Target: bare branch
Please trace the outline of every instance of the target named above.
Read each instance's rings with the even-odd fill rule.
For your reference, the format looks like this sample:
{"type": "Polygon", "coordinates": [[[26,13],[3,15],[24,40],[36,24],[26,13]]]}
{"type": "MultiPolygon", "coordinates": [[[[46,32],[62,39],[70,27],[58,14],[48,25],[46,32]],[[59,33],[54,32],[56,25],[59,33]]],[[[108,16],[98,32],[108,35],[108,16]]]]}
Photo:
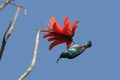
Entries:
{"type": "Polygon", "coordinates": [[[5,34],[4,35],[1,48],[0,51],[0,60],[1,60],[3,53],[4,50],[6,45],[7,41],[5,38],[6,34],[9,29],[11,25],[11,21],[9,25],[9,26],[5,34]]]}
{"type": "Polygon", "coordinates": [[[10,0],[5,0],[0,6],[0,10],[2,10],[5,6],[6,8],[6,4],[7,5],[12,1],[10,0]]]}
{"type": "Polygon", "coordinates": [[[29,74],[33,69],[35,65],[36,61],[37,52],[38,50],[39,38],[41,32],[51,32],[48,30],[41,30],[37,29],[36,39],[34,51],[33,57],[30,65],[26,71],[22,74],[18,80],[23,80],[26,76],[30,75],[29,74]]]}
{"type": "Polygon", "coordinates": [[[19,6],[24,9],[24,14],[27,15],[27,11],[25,7],[21,5],[14,3],[16,2],[11,1],[10,4],[18,7],[19,6]]]}
{"type": "Polygon", "coordinates": [[[17,7],[19,6],[24,9],[24,14],[27,15],[27,11],[25,7],[15,3],[16,2],[12,2],[15,0],[5,0],[0,6],[0,10],[2,10],[4,8],[9,4],[13,5],[17,7]]]}
{"type": "Polygon", "coordinates": [[[18,6],[17,10],[12,23],[11,22],[7,30],[4,35],[1,48],[0,51],[0,60],[1,60],[5,47],[6,43],[12,32],[14,28],[16,21],[17,21],[20,10],[20,6],[18,6]]]}
{"type": "Polygon", "coordinates": [[[34,67],[36,62],[36,58],[38,49],[39,40],[39,36],[41,31],[39,30],[37,30],[36,39],[35,45],[33,58],[31,64],[27,70],[22,74],[18,80],[22,80],[31,72],[34,67]]]}
{"type": "MultiPolygon", "coordinates": [[[[16,6],[17,8],[18,4],[16,4],[16,3],[11,1],[10,4],[16,6]]],[[[24,9],[25,9],[25,7],[20,5],[19,6],[24,9]]]]}

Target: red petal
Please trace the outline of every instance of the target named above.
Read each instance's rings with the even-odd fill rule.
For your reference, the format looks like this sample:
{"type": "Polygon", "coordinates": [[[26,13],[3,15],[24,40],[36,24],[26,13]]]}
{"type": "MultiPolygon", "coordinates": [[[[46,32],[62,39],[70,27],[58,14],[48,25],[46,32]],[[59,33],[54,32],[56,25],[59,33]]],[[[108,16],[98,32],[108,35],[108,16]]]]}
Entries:
{"type": "Polygon", "coordinates": [[[64,41],[54,41],[54,42],[50,44],[49,49],[50,50],[55,46],[59,44],[64,43],[64,41]]]}
{"type": "Polygon", "coordinates": [[[52,16],[50,20],[50,23],[53,25],[56,21],[54,16],[52,16]]]}
{"type": "Polygon", "coordinates": [[[68,16],[67,15],[64,19],[64,24],[65,26],[68,20],[68,16]]]}
{"type": "Polygon", "coordinates": [[[76,28],[77,28],[77,23],[78,25],[79,21],[75,21],[73,24],[72,29],[72,33],[74,33],[76,28]]]}
{"type": "Polygon", "coordinates": [[[70,31],[70,19],[69,21],[68,16],[66,16],[64,20],[64,27],[63,30],[64,28],[69,30],[67,31],[70,31]]]}
{"type": "Polygon", "coordinates": [[[48,39],[48,41],[52,41],[57,40],[55,41],[59,40],[57,41],[63,41],[64,39],[64,41],[68,39],[65,39],[59,36],[60,37],[56,36],[54,37],[52,37],[48,39]]]}
{"type": "Polygon", "coordinates": [[[57,36],[57,34],[51,32],[47,32],[47,33],[43,35],[43,39],[44,38],[52,36],[57,36]]]}
{"type": "Polygon", "coordinates": [[[56,37],[51,37],[53,38],[48,38],[48,41],[52,41],[56,40],[56,37]]]}
{"type": "Polygon", "coordinates": [[[69,23],[65,25],[63,29],[63,31],[64,35],[71,36],[72,36],[72,33],[70,29],[70,25],[69,27],[70,24],[69,23]]]}
{"type": "Polygon", "coordinates": [[[51,25],[53,25],[52,28],[53,28],[56,23],[56,27],[60,29],[62,29],[61,25],[57,23],[57,22],[54,16],[52,16],[50,20],[51,25]]]}
{"type": "Polygon", "coordinates": [[[68,16],[66,16],[64,20],[64,26],[63,31],[65,35],[70,36],[72,35],[70,28],[70,19],[69,21],[68,16]]]}
{"type": "Polygon", "coordinates": [[[70,48],[71,44],[72,41],[67,41],[66,44],[67,45],[67,49],[70,48]]]}
{"type": "Polygon", "coordinates": [[[47,23],[48,26],[51,30],[52,28],[51,24],[47,23]]]}
{"type": "Polygon", "coordinates": [[[54,33],[55,32],[59,34],[63,34],[63,29],[60,25],[59,27],[57,23],[54,23],[53,26],[54,33]]]}

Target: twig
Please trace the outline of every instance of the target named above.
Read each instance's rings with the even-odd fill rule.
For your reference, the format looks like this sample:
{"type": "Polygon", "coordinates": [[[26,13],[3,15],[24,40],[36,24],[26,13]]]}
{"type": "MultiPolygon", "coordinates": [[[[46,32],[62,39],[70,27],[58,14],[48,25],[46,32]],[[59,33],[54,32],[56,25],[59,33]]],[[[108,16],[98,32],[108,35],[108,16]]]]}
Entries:
{"type": "MultiPolygon", "coordinates": [[[[14,3],[16,2],[11,1],[10,4],[16,6],[18,6],[18,4],[14,3]]],[[[25,9],[25,7],[21,5],[19,5],[21,8],[25,9]]]]}
{"type": "Polygon", "coordinates": [[[41,31],[39,30],[37,30],[36,39],[35,45],[33,58],[31,64],[27,70],[22,74],[18,80],[22,80],[32,71],[34,67],[36,62],[36,58],[38,49],[39,40],[39,36],[41,31]]]}
{"type": "Polygon", "coordinates": [[[36,61],[37,52],[38,50],[39,38],[41,32],[51,32],[48,30],[41,30],[37,29],[36,39],[34,51],[33,57],[30,65],[26,71],[22,74],[18,80],[23,80],[26,76],[30,75],[29,74],[33,69],[35,65],[36,61]]]}
{"type": "Polygon", "coordinates": [[[0,6],[0,10],[1,10],[5,7],[7,7],[5,6],[11,2],[11,0],[5,0],[0,6]]]}
{"type": "Polygon", "coordinates": [[[25,7],[21,5],[14,3],[16,2],[11,1],[10,4],[15,6],[19,6],[18,5],[22,8],[24,9],[24,14],[27,15],[27,11],[25,7]]]}
{"type": "Polygon", "coordinates": [[[15,25],[16,21],[17,21],[20,10],[20,6],[18,6],[17,10],[12,23],[11,22],[7,30],[4,35],[1,48],[0,51],[0,60],[1,60],[5,47],[7,41],[10,36],[11,35],[15,25]]]}
{"type": "Polygon", "coordinates": [[[1,48],[0,51],[0,61],[1,59],[3,54],[7,41],[5,38],[8,30],[9,30],[9,29],[11,25],[11,21],[9,25],[9,26],[5,34],[4,35],[1,48]]]}
{"type": "Polygon", "coordinates": [[[16,2],[14,2],[10,0],[5,0],[0,6],[0,10],[1,10],[9,4],[13,5],[18,7],[19,6],[24,9],[24,14],[27,15],[27,11],[25,7],[15,3],[16,2]]]}

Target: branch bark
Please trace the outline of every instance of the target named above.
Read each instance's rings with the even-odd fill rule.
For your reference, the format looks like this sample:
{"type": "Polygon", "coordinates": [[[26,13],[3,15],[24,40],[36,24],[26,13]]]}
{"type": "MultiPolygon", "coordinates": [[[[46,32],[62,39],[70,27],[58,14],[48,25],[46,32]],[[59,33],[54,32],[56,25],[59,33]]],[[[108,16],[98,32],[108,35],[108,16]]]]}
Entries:
{"type": "Polygon", "coordinates": [[[4,35],[1,48],[0,51],[0,61],[1,59],[5,48],[6,42],[7,44],[8,39],[12,33],[13,30],[16,22],[17,21],[20,10],[20,6],[18,5],[16,13],[12,22],[12,24],[10,21],[10,24],[7,30],[4,35]]]}
{"type": "Polygon", "coordinates": [[[25,7],[15,3],[16,2],[12,2],[15,0],[5,0],[0,6],[0,10],[2,10],[9,4],[13,5],[17,7],[19,6],[24,9],[24,14],[27,15],[27,11],[25,7]]]}
{"type": "Polygon", "coordinates": [[[18,80],[22,80],[30,74],[30,73],[33,69],[35,65],[36,61],[37,54],[39,42],[39,37],[41,32],[50,32],[47,30],[41,30],[37,29],[36,39],[35,44],[34,52],[32,60],[30,65],[26,71],[20,76],[18,80]]]}
{"type": "Polygon", "coordinates": [[[0,6],[0,10],[2,10],[5,6],[6,8],[6,4],[7,5],[12,1],[10,0],[5,0],[0,6]]]}
{"type": "Polygon", "coordinates": [[[22,80],[32,71],[34,67],[36,62],[36,58],[38,49],[39,40],[39,36],[41,31],[39,30],[37,30],[36,38],[35,45],[33,58],[31,64],[27,70],[22,74],[18,80],[22,80]]]}

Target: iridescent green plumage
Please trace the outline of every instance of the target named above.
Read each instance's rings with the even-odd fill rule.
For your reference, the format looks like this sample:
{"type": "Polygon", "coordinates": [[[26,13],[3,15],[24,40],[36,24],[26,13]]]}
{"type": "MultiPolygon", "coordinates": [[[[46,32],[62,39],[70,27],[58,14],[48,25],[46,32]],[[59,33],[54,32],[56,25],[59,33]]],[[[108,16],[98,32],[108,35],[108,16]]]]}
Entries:
{"type": "Polygon", "coordinates": [[[87,45],[79,46],[81,45],[74,45],[70,48],[67,50],[66,50],[63,52],[61,54],[57,61],[57,64],[60,59],[61,58],[65,58],[72,59],[78,56],[82,53],[88,48],[92,46],[92,42],[90,40],[87,45]]]}

